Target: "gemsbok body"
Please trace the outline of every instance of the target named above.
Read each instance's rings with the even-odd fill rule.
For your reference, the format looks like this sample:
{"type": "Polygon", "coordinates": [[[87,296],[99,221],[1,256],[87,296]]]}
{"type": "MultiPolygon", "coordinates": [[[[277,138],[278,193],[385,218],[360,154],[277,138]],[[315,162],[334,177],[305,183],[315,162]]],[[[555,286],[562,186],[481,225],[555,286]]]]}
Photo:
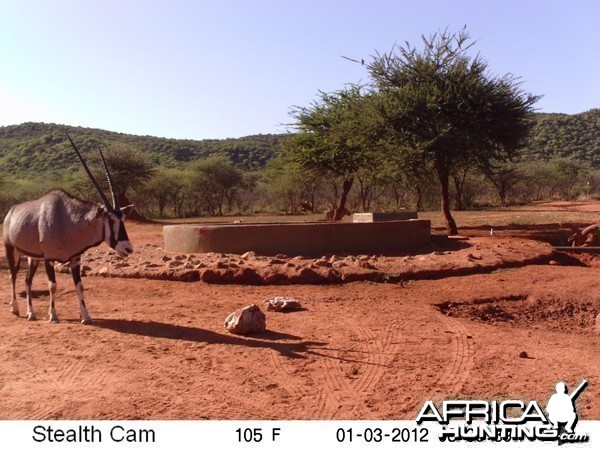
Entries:
{"type": "Polygon", "coordinates": [[[59,322],[55,307],[56,280],[54,266],[54,262],[69,263],[79,302],[81,321],[85,324],[91,324],[91,320],[85,304],[80,271],[81,255],[90,248],[105,242],[121,256],[127,257],[133,250],[124,225],[126,208],[119,208],[117,197],[104,156],[99,149],[112,197],[112,206],[109,202],[71,138],[67,135],[91,180],[103,200],[103,204],[81,200],[61,190],[50,191],[38,199],[13,206],[4,220],[3,237],[9,269],[12,292],[11,305],[11,312],[18,316],[19,312],[16,294],[16,277],[19,269],[21,255],[27,256],[28,268],[25,280],[27,304],[27,320],[35,320],[36,316],[33,310],[31,292],[32,281],[39,264],[43,260],[49,283],[50,300],[49,315],[49,322],[59,322]]]}

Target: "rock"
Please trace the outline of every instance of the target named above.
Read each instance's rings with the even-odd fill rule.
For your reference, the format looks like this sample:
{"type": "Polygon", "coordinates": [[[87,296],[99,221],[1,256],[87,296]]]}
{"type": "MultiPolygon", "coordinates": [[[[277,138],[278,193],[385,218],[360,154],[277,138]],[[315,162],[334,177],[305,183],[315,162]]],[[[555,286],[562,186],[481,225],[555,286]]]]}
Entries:
{"type": "Polygon", "coordinates": [[[264,304],[266,307],[267,311],[275,311],[279,312],[288,311],[298,310],[302,308],[301,303],[296,299],[289,297],[276,296],[269,299],[265,300],[264,304]]]}
{"type": "Polygon", "coordinates": [[[555,260],[551,260],[547,263],[550,265],[559,265],[561,264],[557,261],[555,260]]]}
{"type": "Polygon", "coordinates": [[[224,270],[216,270],[210,269],[195,271],[194,272],[200,274],[200,279],[204,282],[211,284],[234,284],[257,285],[261,285],[265,283],[261,275],[260,275],[253,269],[247,267],[245,268],[233,269],[222,271],[224,270]]]}
{"type": "Polygon", "coordinates": [[[172,258],[167,255],[165,255],[160,259],[165,262],[166,262],[171,260],[172,258]]]}
{"type": "Polygon", "coordinates": [[[316,260],[314,263],[315,266],[320,267],[331,267],[332,264],[327,259],[323,258],[316,260]]]}
{"type": "Polygon", "coordinates": [[[55,271],[59,273],[65,274],[70,273],[70,267],[67,263],[63,264],[58,263],[58,264],[55,265],[55,271]]]}
{"type": "Polygon", "coordinates": [[[289,280],[291,284],[326,284],[326,279],[322,275],[315,271],[309,268],[298,268],[296,273],[290,275],[289,280]]]}
{"type": "Polygon", "coordinates": [[[274,265],[278,265],[285,264],[285,262],[283,259],[276,257],[274,258],[272,258],[269,262],[269,264],[274,265]]]}
{"type": "Polygon", "coordinates": [[[173,260],[178,261],[182,261],[188,257],[185,255],[175,255],[173,258],[173,260]]]}
{"type": "Polygon", "coordinates": [[[266,316],[257,305],[253,304],[236,311],[228,316],[225,321],[225,328],[230,332],[234,334],[247,334],[264,332],[266,329],[266,316]]]}
{"type": "Polygon", "coordinates": [[[104,276],[108,275],[109,271],[108,267],[104,266],[98,270],[98,274],[104,276]]]}
{"type": "Polygon", "coordinates": [[[284,254],[277,254],[276,256],[275,254],[275,258],[280,259],[285,259],[283,260],[289,259],[289,256],[284,254]]]}
{"type": "Polygon", "coordinates": [[[219,260],[217,263],[217,268],[221,269],[225,269],[229,267],[229,265],[228,261],[224,260],[219,260]]]}
{"type": "Polygon", "coordinates": [[[267,269],[263,271],[261,275],[264,283],[267,284],[289,284],[289,280],[286,274],[279,271],[267,268],[267,269]]]}
{"type": "Polygon", "coordinates": [[[251,258],[255,258],[256,255],[255,252],[251,251],[248,251],[241,255],[241,258],[245,260],[251,258]]]}
{"type": "Polygon", "coordinates": [[[360,261],[367,261],[371,258],[367,255],[360,255],[356,258],[360,261]]]}
{"type": "Polygon", "coordinates": [[[521,353],[520,351],[519,357],[521,358],[525,358],[525,359],[529,358],[529,354],[528,356],[527,352],[523,351],[521,353]]]}
{"type": "Polygon", "coordinates": [[[368,261],[366,260],[359,260],[355,262],[356,267],[357,266],[365,269],[376,270],[377,268],[368,261]]]}

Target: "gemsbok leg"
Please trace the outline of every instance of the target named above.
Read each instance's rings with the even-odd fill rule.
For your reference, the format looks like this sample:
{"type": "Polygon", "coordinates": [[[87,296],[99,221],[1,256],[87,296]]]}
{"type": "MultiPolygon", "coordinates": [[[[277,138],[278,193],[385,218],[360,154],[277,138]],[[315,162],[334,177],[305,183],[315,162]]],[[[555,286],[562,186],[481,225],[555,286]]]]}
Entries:
{"type": "Polygon", "coordinates": [[[9,278],[11,286],[11,311],[13,315],[19,316],[19,310],[16,295],[16,280],[17,274],[19,270],[20,264],[20,255],[18,251],[13,247],[9,245],[5,245],[6,252],[6,256],[8,261],[9,269],[9,278]]]}
{"type": "Polygon", "coordinates": [[[81,260],[80,256],[75,256],[77,257],[72,258],[70,263],[73,280],[75,284],[78,296],[79,301],[80,311],[81,323],[88,325],[93,323],[89,315],[85,304],[83,292],[84,292],[83,285],[81,280],[80,271],[80,266],[81,260]]]}
{"type": "Polygon", "coordinates": [[[33,321],[37,319],[32,305],[32,297],[31,293],[32,283],[33,279],[39,265],[39,261],[32,258],[28,256],[28,267],[27,274],[25,280],[26,293],[27,305],[27,320],[33,321]]]}
{"type": "Polygon", "coordinates": [[[45,269],[47,274],[50,298],[49,315],[49,323],[58,323],[58,317],[55,308],[55,296],[57,287],[55,273],[54,265],[54,261],[44,260],[45,269]]]}

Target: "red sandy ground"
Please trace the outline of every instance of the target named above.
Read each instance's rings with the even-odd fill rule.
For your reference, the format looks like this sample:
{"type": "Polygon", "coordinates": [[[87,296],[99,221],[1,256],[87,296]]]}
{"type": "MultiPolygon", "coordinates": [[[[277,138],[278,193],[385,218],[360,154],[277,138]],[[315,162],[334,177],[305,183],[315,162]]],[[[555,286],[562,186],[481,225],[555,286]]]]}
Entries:
{"type": "MultiPolygon", "coordinates": [[[[9,313],[9,284],[6,276],[0,277],[0,356],[0,419],[414,419],[425,400],[456,398],[536,400],[545,405],[557,381],[564,380],[571,388],[588,378],[589,385],[576,402],[581,419],[600,419],[600,361],[598,357],[600,334],[595,329],[596,316],[600,313],[600,264],[597,256],[583,256],[585,266],[571,255],[549,255],[547,246],[518,238],[544,237],[540,227],[504,228],[491,238],[480,229],[465,232],[477,236],[458,247],[442,242],[420,253],[372,258],[369,263],[385,273],[399,273],[411,263],[441,268],[436,279],[411,280],[406,274],[403,284],[365,281],[327,285],[222,285],[154,279],[89,276],[83,279],[93,326],[79,324],[75,289],[68,274],[58,274],[58,325],[47,323],[47,282],[42,268],[34,280],[36,323],[24,320],[23,273],[19,278],[21,318],[9,313]],[[235,309],[278,295],[298,298],[306,309],[285,314],[267,311],[267,332],[251,336],[234,336],[223,329],[224,318],[235,309]],[[484,273],[462,276],[454,268],[480,266],[495,255],[498,266],[522,254],[503,269],[485,268],[484,273]],[[527,258],[533,254],[543,255],[536,263],[527,258]]],[[[162,243],[161,225],[130,223],[127,230],[136,248],[157,249],[162,243]]],[[[109,260],[91,263],[90,273],[109,260]]],[[[7,271],[4,255],[0,254],[0,269],[7,271]]],[[[572,204],[545,205],[554,208],[572,208],[572,204]]],[[[218,255],[214,258],[232,261],[233,255],[218,255]]]]}

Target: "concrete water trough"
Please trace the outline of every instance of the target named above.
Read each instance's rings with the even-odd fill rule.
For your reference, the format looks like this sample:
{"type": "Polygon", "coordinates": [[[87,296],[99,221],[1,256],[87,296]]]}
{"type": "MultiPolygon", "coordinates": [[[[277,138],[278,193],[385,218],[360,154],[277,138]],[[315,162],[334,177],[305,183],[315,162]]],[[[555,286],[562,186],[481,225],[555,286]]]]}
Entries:
{"type": "Polygon", "coordinates": [[[213,252],[241,254],[250,250],[263,255],[285,254],[290,255],[310,255],[328,253],[378,253],[410,249],[430,244],[430,220],[402,220],[396,221],[361,223],[336,222],[270,223],[202,224],[178,225],[163,226],[165,252],[200,253],[213,252]]]}

